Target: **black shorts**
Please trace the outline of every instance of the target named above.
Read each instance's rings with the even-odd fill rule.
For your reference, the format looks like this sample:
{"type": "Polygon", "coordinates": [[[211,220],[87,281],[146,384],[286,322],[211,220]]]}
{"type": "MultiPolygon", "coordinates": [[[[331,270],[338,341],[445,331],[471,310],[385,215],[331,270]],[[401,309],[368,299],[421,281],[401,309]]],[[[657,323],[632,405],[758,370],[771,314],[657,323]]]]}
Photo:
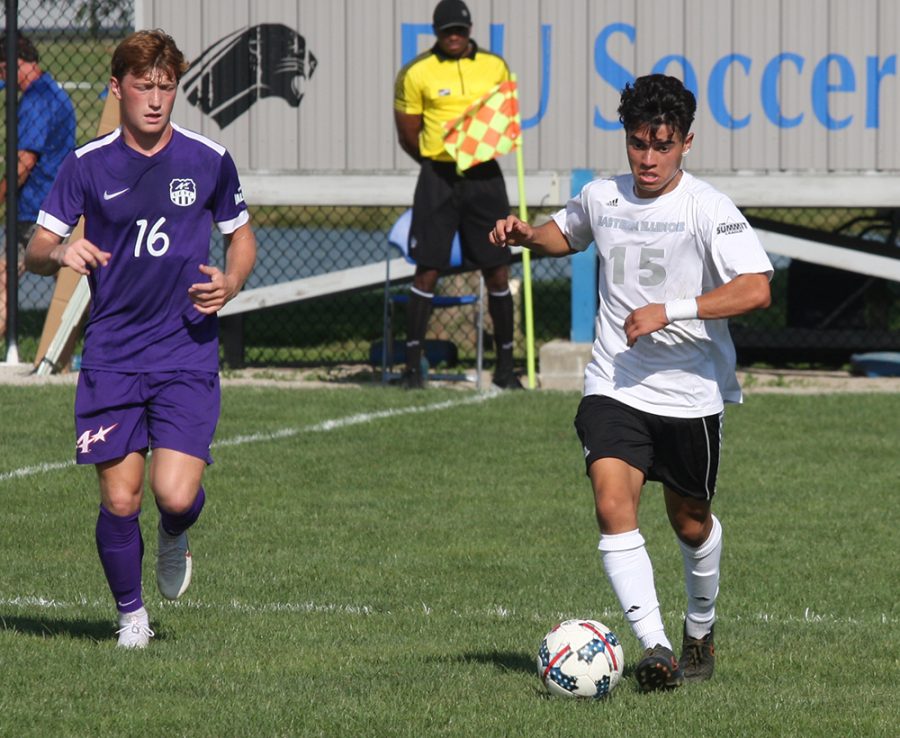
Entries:
{"type": "Polygon", "coordinates": [[[467,267],[489,268],[510,263],[509,249],[490,245],[488,235],[498,220],[509,216],[509,203],[501,170],[496,161],[490,161],[467,170],[464,175],[457,175],[454,162],[441,162],[425,159],[422,163],[414,197],[412,221],[410,229],[410,257],[420,266],[433,269],[449,268],[452,243],[455,232],[459,231],[463,257],[463,265],[467,267]]]}
{"type": "Polygon", "coordinates": [[[710,501],[715,493],[720,454],[724,413],[698,418],[681,418],[655,415],[638,410],[606,396],[589,395],[582,398],[575,420],[575,427],[583,447],[587,470],[598,459],[610,457],[618,458],[644,473],[646,479],[660,482],[682,496],[710,501]]]}

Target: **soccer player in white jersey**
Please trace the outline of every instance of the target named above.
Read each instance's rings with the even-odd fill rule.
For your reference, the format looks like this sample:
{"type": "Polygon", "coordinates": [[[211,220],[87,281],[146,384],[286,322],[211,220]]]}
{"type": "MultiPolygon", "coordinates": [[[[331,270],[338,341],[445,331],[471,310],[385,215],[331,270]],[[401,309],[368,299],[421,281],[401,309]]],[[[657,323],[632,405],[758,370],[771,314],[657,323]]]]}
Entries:
{"type": "Polygon", "coordinates": [[[135,32],[119,44],[112,56],[110,92],[119,102],[121,127],[73,151],[63,164],[39,214],[37,229],[26,250],[26,268],[47,276],[65,265],[88,277],[92,299],[75,402],[76,462],[96,465],[100,490],[100,508],[95,531],[99,557],[118,611],[119,647],[144,648],[153,634],[142,596],[141,569],[143,546],[139,519],[149,449],[149,483],[159,510],[157,584],[166,599],[180,598],[191,581],[192,561],[186,531],[197,521],[206,499],[202,479],[219,414],[218,337],[216,313],[241,290],[255,263],[256,244],[234,163],[223,146],[170,122],[178,84],[188,65],[171,37],[159,30],[135,32]],[[210,233],[213,222],[225,236],[226,252],[224,271],[209,264],[210,233]],[[82,214],[85,218],[85,237],[64,243],[82,214]]]}
{"type": "Polygon", "coordinates": [[[735,375],[735,354],[725,319],[769,306],[772,266],[752,228],[729,198],[681,169],[693,142],[692,124],[697,101],[677,78],[655,74],[638,78],[622,91],[619,110],[631,173],[591,182],[547,223],[535,228],[513,216],[497,222],[489,240],[497,246],[521,245],[547,256],[565,256],[596,242],[599,262],[599,303],[591,361],[585,372],[584,393],[575,421],[594,493],[603,567],[628,621],[645,650],[634,672],[644,692],[712,677],[715,656],[713,635],[723,528],[711,511],[719,461],[724,403],[742,401],[735,375]],[[681,657],[676,659],[663,625],[652,568],[638,524],[638,505],[646,480],[661,481],[669,521],[679,541],[684,564],[687,603],[681,657]]]}

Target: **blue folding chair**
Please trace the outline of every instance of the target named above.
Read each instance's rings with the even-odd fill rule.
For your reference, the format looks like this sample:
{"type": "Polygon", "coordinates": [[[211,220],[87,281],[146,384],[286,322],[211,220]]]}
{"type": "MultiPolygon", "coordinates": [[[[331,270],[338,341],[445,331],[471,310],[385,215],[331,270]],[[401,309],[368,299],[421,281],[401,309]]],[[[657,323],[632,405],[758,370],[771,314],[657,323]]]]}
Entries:
{"type": "MultiPolygon", "coordinates": [[[[410,299],[408,293],[394,294],[390,288],[391,280],[390,269],[391,257],[395,250],[409,264],[415,264],[408,252],[409,233],[412,217],[412,209],[407,209],[393,225],[388,235],[386,250],[386,273],[384,293],[384,322],[381,349],[382,381],[386,384],[393,375],[392,371],[399,352],[393,336],[393,306],[407,303],[410,299]]],[[[433,309],[471,305],[476,306],[476,387],[481,390],[481,377],[483,365],[483,339],[484,327],[483,304],[484,287],[483,276],[479,273],[479,294],[464,294],[458,295],[436,294],[431,301],[433,309]]],[[[426,341],[423,354],[430,364],[436,364],[449,358],[446,353],[434,347],[434,343],[426,341]],[[429,355],[429,343],[433,349],[433,355],[429,355]]],[[[459,268],[463,263],[461,243],[458,232],[454,237],[451,249],[450,268],[459,268]]],[[[432,373],[428,376],[433,379],[456,380],[468,380],[466,374],[432,373]]],[[[401,346],[403,351],[405,360],[405,346],[401,346]]]]}

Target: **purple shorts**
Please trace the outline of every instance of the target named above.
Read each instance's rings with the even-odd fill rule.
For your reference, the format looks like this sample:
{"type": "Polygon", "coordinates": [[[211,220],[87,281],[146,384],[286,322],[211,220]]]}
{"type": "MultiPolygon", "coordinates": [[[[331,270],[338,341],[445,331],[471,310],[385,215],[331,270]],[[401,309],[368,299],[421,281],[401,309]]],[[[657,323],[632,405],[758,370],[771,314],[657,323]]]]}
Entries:
{"type": "Polygon", "coordinates": [[[220,387],[218,373],[187,371],[136,374],[84,369],[80,372],[75,401],[76,461],[80,464],[96,464],[120,458],[136,451],[158,448],[172,449],[213,463],[209,452],[220,412],[220,387]]]}

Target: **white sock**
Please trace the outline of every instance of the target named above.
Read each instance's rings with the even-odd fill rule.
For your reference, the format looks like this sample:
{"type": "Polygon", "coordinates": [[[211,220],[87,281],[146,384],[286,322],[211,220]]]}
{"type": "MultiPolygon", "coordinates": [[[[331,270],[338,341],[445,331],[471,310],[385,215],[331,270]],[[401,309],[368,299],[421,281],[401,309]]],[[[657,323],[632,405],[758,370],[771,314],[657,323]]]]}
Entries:
{"type": "Polygon", "coordinates": [[[127,613],[118,613],[119,624],[122,625],[135,619],[140,619],[146,622],[149,622],[149,616],[147,611],[143,605],[142,607],[137,610],[127,613]]]}
{"type": "Polygon", "coordinates": [[[702,638],[708,633],[715,621],[715,603],[719,588],[719,576],[722,547],[722,527],[718,519],[712,515],[713,527],[707,539],[699,548],[692,548],[680,541],[684,565],[685,585],[688,601],[685,628],[686,634],[692,638],[702,638]]]}
{"type": "Polygon", "coordinates": [[[613,535],[601,534],[599,547],[605,572],[636,637],[645,649],[658,644],[671,649],[671,644],[665,634],[655,588],[652,565],[645,547],[645,542],[639,530],[613,535]]]}

